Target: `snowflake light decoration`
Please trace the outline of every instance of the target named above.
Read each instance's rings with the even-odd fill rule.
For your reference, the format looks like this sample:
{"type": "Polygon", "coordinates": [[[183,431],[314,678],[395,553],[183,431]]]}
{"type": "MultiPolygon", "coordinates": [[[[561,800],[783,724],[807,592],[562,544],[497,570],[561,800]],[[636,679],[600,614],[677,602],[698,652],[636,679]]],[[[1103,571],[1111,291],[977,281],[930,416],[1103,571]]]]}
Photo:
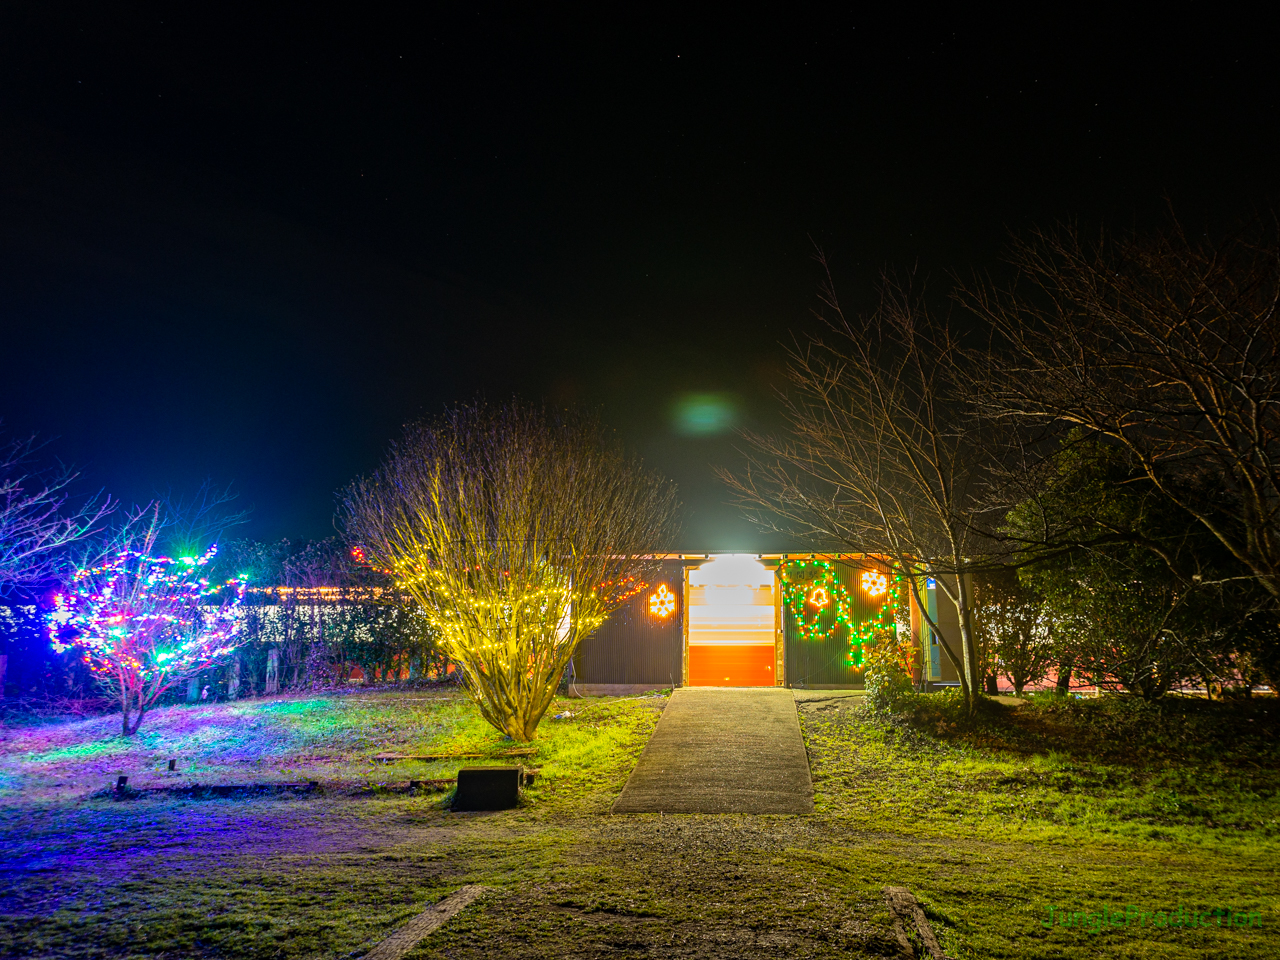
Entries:
{"type": "Polygon", "coordinates": [[[660,584],[658,588],[649,598],[649,609],[651,614],[661,619],[666,619],[675,611],[676,599],[674,593],[664,584],[660,584]]]}
{"type": "Polygon", "coordinates": [[[878,597],[887,592],[889,585],[887,575],[877,570],[868,570],[862,573],[861,584],[868,595],[872,597],[878,597]]]}

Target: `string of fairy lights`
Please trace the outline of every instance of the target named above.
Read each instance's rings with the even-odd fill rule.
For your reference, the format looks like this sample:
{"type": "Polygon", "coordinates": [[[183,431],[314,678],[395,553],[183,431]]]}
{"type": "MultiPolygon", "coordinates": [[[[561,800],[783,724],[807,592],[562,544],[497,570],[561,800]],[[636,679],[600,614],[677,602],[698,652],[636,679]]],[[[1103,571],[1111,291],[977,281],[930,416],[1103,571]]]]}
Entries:
{"type": "Polygon", "coordinates": [[[60,653],[77,646],[85,663],[96,675],[116,675],[125,670],[144,683],[194,659],[213,660],[235,650],[231,642],[241,628],[237,610],[245,592],[245,583],[234,579],[212,585],[202,573],[217,552],[216,544],[201,556],[170,558],[125,549],[93,567],[78,569],[67,588],[55,596],[55,609],[48,615],[48,629],[53,648],[60,653]],[[231,590],[230,602],[211,609],[204,600],[231,590]]]}
{"type": "MultiPolygon", "coordinates": [[[[529,655],[528,640],[564,632],[567,643],[595,630],[605,620],[599,590],[576,590],[569,579],[548,566],[537,572],[541,583],[514,583],[506,571],[497,591],[484,593],[439,567],[415,561],[401,561],[393,572],[402,588],[421,590],[427,622],[437,631],[443,646],[453,656],[473,661],[476,655],[496,657],[496,665],[504,668],[511,657],[523,662],[529,655]],[[495,638],[496,642],[476,642],[481,637],[495,638]]],[[[632,596],[643,584],[624,583],[623,588],[632,596]]],[[[486,665],[481,662],[473,665],[482,671],[486,665]]]]}
{"type": "Polygon", "coordinates": [[[854,613],[857,607],[849,586],[843,580],[835,564],[824,559],[787,561],[778,569],[785,604],[791,615],[796,634],[802,639],[818,642],[826,641],[843,633],[848,643],[848,665],[859,669],[865,664],[865,647],[876,639],[876,634],[894,627],[902,599],[901,577],[875,568],[858,570],[857,587],[874,603],[879,600],[880,606],[859,620],[854,613]]]}
{"type": "MultiPolygon", "coordinates": [[[[402,588],[421,592],[428,621],[438,631],[444,646],[458,652],[498,654],[499,659],[521,655],[521,633],[544,634],[548,628],[564,631],[569,609],[575,613],[571,633],[586,637],[604,621],[603,594],[621,594],[623,602],[649,587],[637,578],[601,584],[595,589],[579,590],[548,565],[532,583],[512,582],[507,571],[493,583],[477,568],[478,578],[488,590],[432,563],[408,558],[393,562],[391,573],[402,588]],[[478,636],[492,637],[498,642],[475,644],[478,636]]],[[[819,643],[843,635],[848,642],[847,665],[861,670],[866,660],[866,649],[887,629],[894,629],[903,599],[901,575],[875,567],[857,569],[854,584],[846,583],[834,562],[816,559],[787,561],[778,569],[785,602],[797,637],[819,643]],[[854,588],[862,594],[856,602],[854,588]],[[866,599],[873,605],[868,615],[866,599]]],[[[662,622],[677,611],[678,597],[665,583],[658,583],[646,599],[649,615],[662,622]]],[[[363,551],[352,555],[359,562],[366,562],[363,551]]]]}

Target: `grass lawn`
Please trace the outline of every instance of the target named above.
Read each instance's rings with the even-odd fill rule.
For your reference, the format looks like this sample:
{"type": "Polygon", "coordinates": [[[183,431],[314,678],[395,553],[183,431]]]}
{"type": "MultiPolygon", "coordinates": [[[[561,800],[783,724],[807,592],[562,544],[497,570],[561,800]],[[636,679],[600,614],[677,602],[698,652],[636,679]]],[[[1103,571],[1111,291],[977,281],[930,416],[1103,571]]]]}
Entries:
{"type": "Polygon", "coordinates": [[[1158,712],[1115,701],[994,706],[974,725],[959,724],[942,698],[916,704],[910,719],[874,720],[856,697],[801,692],[799,708],[817,794],[814,816],[612,816],[607,813],[659,715],[664,699],[562,701],[552,710],[576,715],[543,723],[532,759],[541,772],[518,810],[489,814],[449,814],[439,793],[413,797],[399,790],[411,779],[449,778],[461,764],[496,763],[514,746],[485,725],[471,705],[448,690],[289,697],[166,709],[147,717],[135,740],[121,741],[114,717],[0,728],[0,955],[30,957],[358,957],[402,923],[464,883],[483,883],[493,891],[415,947],[410,958],[659,956],[664,957],[897,956],[881,888],[906,885],[919,897],[951,957],[1273,957],[1280,954],[1280,757],[1278,700],[1225,704],[1175,701],[1158,712]],[[123,802],[93,796],[124,773],[132,786],[321,781],[322,793],[303,797],[196,799],[159,795],[123,802]],[[479,753],[482,760],[376,763],[380,754],[479,753]],[[1157,911],[1181,908],[1209,926],[1154,927],[1157,911]],[[1045,927],[1050,907],[1093,915],[1069,926],[1045,927]],[[1100,925],[1103,906],[1136,910],[1126,926],[1100,925]],[[1255,914],[1261,926],[1233,927],[1216,909],[1255,914]]]}

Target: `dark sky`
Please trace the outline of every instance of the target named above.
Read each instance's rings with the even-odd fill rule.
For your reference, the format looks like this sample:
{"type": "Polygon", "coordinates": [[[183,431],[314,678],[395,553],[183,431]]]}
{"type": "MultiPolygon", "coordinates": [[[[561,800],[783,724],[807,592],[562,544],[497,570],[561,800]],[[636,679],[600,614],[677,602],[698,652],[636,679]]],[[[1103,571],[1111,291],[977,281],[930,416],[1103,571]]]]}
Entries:
{"type": "Polygon", "coordinates": [[[768,549],[726,504],[709,465],[734,462],[730,434],[681,434],[675,413],[694,396],[718,394],[744,425],[768,423],[783,364],[781,343],[805,327],[819,279],[810,238],[832,255],[845,302],[868,304],[879,267],[918,268],[942,291],[948,273],[993,267],[1010,232],[1067,218],[1124,229],[1160,223],[1167,196],[1188,224],[1217,223],[1274,203],[1280,126],[1271,28],[1206,4],[1165,7],[1160,16],[1084,18],[1079,7],[1001,17],[842,14],[730,8],[720,17],[645,6],[630,20],[511,6],[349,4],[340,14],[309,5],[36,3],[0,6],[0,413],[8,429],[56,438],[49,449],[126,503],[213,479],[234,484],[255,512],[249,535],[304,537],[330,534],[334,490],[375,463],[403,422],[481,393],[594,406],[645,461],[678,480],[688,509],[683,549],[768,549]]]}

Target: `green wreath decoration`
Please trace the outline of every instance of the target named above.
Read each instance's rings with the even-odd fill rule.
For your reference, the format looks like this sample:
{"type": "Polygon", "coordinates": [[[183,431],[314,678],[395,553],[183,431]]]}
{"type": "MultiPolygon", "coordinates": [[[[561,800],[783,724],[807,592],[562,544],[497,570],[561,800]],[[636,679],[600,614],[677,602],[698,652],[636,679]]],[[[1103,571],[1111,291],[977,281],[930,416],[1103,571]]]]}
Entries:
{"type": "Polygon", "coordinates": [[[885,597],[878,611],[865,619],[854,622],[852,615],[852,603],[848,588],[837,578],[832,562],[816,560],[790,561],[781,566],[779,573],[785,600],[800,639],[822,641],[834,635],[843,628],[847,633],[849,645],[848,665],[859,671],[866,661],[865,646],[876,642],[878,633],[895,626],[897,611],[901,604],[901,577],[896,574],[888,575],[875,571],[886,583],[885,597]],[[834,619],[829,628],[823,628],[820,621],[827,607],[834,603],[834,619]],[[815,612],[809,613],[810,606],[816,608],[815,612]]]}
{"type": "Polygon", "coordinates": [[[780,572],[785,597],[799,636],[807,640],[823,640],[843,626],[849,627],[850,601],[847,590],[837,579],[831,564],[826,561],[813,560],[789,562],[780,572]],[[820,620],[828,606],[834,604],[835,621],[829,629],[823,629],[820,620]],[[805,609],[811,606],[816,609],[812,615],[805,609]],[[814,602],[815,595],[820,597],[819,602],[814,602]]]}

